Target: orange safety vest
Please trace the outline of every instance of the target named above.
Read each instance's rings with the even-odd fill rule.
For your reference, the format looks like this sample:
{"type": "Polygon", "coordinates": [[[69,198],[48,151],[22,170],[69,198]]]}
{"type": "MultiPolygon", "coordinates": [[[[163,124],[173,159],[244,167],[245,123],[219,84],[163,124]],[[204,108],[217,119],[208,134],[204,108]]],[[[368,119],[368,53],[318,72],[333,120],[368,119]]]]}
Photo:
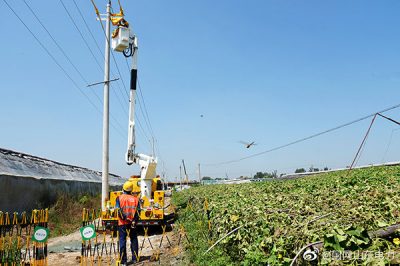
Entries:
{"type": "Polygon", "coordinates": [[[125,220],[120,217],[119,217],[118,221],[118,225],[124,225],[131,224],[135,216],[137,210],[138,202],[138,198],[128,194],[122,194],[117,198],[119,198],[120,210],[122,213],[126,218],[125,220]]]}

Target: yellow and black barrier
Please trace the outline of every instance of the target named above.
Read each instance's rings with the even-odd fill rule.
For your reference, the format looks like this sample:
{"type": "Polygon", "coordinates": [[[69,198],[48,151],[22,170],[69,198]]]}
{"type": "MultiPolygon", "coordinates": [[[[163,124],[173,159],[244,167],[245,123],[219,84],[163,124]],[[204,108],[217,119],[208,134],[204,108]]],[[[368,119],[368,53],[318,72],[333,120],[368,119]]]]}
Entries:
{"type": "MultiPolygon", "coordinates": [[[[103,220],[104,216],[100,210],[95,210],[83,209],[82,214],[82,226],[81,231],[82,241],[80,265],[118,265],[119,261],[119,240],[118,232],[115,224],[111,224],[103,220]]],[[[109,213],[108,218],[112,217],[113,213],[109,213]]]]}
{"type": "Polygon", "coordinates": [[[48,209],[43,210],[33,210],[29,216],[25,211],[20,214],[16,212],[12,213],[4,212],[0,212],[0,266],[28,265],[39,266],[43,266],[47,265],[47,239],[49,235],[48,226],[48,209]]]}
{"type": "MultiPolygon", "coordinates": [[[[120,242],[119,244],[118,222],[118,218],[114,217],[118,213],[114,211],[106,214],[100,210],[95,210],[83,209],[82,216],[82,226],[81,230],[82,242],[80,266],[103,265],[120,265],[121,258],[119,252],[120,242]],[[83,231],[86,227],[88,232],[92,230],[88,227],[92,227],[94,234],[89,237],[85,238],[83,231]]],[[[133,254],[137,261],[143,262],[148,260],[160,262],[161,252],[161,248],[170,248],[173,246],[171,240],[167,234],[167,224],[161,223],[162,234],[160,234],[156,237],[150,234],[150,226],[143,225],[138,228],[140,237],[138,240],[138,254],[133,254]]],[[[176,232],[176,237],[179,241],[188,240],[184,228],[179,228],[176,232]]],[[[127,229],[129,238],[129,230],[133,229],[127,229]]]]}

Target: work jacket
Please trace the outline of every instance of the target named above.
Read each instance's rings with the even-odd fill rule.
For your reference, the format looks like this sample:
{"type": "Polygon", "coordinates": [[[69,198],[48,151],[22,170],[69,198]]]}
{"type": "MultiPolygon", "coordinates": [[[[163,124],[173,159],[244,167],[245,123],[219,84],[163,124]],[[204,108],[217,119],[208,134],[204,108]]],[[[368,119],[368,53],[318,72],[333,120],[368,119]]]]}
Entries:
{"type": "Polygon", "coordinates": [[[116,201],[116,207],[119,208],[118,223],[118,225],[128,225],[135,221],[138,216],[138,213],[137,215],[139,201],[138,197],[133,196],[133,195],[128,194],[123,194],[119,195],[116,201]]]}

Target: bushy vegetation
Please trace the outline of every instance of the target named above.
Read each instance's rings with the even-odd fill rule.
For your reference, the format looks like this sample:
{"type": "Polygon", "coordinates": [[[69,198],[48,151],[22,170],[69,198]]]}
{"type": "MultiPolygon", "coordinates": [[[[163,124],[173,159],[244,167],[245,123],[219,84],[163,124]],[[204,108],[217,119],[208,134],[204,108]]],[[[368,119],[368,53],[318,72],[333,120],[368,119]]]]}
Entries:
{"type": "MultiPolygon", "coordinates": [[[[398,251],[399,236],[396,232],[385,238],[371,238],[368,233],[400,222],[400,166],[375,167],[315,175],[293,180],[232,185],[212,185],[199,187],[175,193],[174,200],[179,212],[178,222],[184,225],[191,243],[188,248],[192,261],[197,265],[289,265],[300,249],[310,243],[321,241],[323,251],[333,250],[338,251],[366,251],[381,252],[398,251]],[[204,254],[210,245],[238,227],[240,228],[217,244],[209,253],[204,254]],[[206,198],[209,206],[209,214],[203,210],[206,198]],[[211,224],[211,230],[208,232],[208,217],[211,224]]],[[[319,256],[318,263],[328,265],[357,264],[382,265],[390,263],[390,259],[384,255],[369,257],[362,261],[356,259],[336,260],[319,256]]],[[[301,255],[297,265],[303,265],[307,263],[301,255]]]]}
{"type": "Polygon", "coordinates": [[[56,202],[49,210],[49,226],[52,238],[53,237],[61,235],[66,235],[74,232],[78,230],[82,223],[82,212],[83,208],[92,209],[99,209],[101,201],[101,195],[95,196],[83,195],[79,197],[72,197],[64,194],[60,194],[56,202]]]}

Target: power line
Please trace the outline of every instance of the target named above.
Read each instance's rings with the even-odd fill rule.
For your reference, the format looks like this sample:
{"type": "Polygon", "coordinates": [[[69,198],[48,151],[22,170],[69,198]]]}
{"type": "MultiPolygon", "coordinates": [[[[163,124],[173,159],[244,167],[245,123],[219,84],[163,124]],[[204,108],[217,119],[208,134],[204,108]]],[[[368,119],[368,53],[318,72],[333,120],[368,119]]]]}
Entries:
{"type": "MultiPolygon", "coordinates": [[[[116,66],[121,79],[121,81],[123,85],[125,88],[126,94],[129,100],[129,95],[126,88],[124,81],[121,74],[113,52],[112,50],[111,52],[115,66],[116,66]]],[[[145,131],[140,121],[136,115],[136,120],[139,126],[139,129],[142,130],[142,133],[146,139],[150,140],[145,132],[145,131]]],[[[102,23],[101,18],[99,15],[99,14],[96,13],[103,32],[104,36],[106,36],[106,34],[104,26],[102,23]]],[[[106,41],[109,42],[109,41],[106,37],[106,41]]],[[[130,72],[129,65],[128,67],[128,68],[130,72]]]]}
{"type": "MultiPolygon", "coordinates": [[[[89,102],[96,110],[102,116],[102,112],[98,107],[82,89],[78,86],[76,82],[68,73],[57,60],[50,52],[46,47],[33,32],[22,19],[16,12],[9,4],[6,0],[2,0],[12,12],[24,26],[34,38],[41,47],[53,61],[60,69],[64,74],[73,84],[75,88],[79,90],[79,91],[89,102]]],[[[113,125],[112,125],[115,130],[120,133],[117,128],[113,125]]]]}
{"type": "MultiPolygon", "coordinates": [[[[117,67],[117,70],[121,78],[121,82],[123,85],[125,89],[127,95],[129,100],[129,95],[123,79],[121,74],[113,52],[112,50],[111,52],[115,66],[117,67]]],[[[145,131],[140,121],[138,116],[136,116],[136,119],[138,123],[139,127],[143,132],[144,136],[149,140],[150,140],[145,132],[145,131]]],[[[100,16],[96,13],[104,35],[106,36],[106,31],[105,33],[104,25],[102,24],[100,16]]],[[[130,72],[130,69],[126,58],[127,69],[128,67],[128,72],[130,72]]],[[[138,97],[139,108],[141,109],[139,98],[138,97]]],[[[152,133],[152,131],[148,130],[150,131],[150,135],[154,136],[152,133]]],[[[145,121],[146,123],[146,119],[144,116],[145,121]]],[[[109,41],[108,38],[107,41],[109,41]]],[[[143,111],[142,112],[143,114],[143,111]]]]}
{"type": "MultiPolygon", "coordinates": [[[[153,130],[152,129],[151,123],[149,117],[147,110],[147,109],[143,95],[141,85],[139,79],[138,80],[138,87],[139,93],[138,104],[141,111],[142,115],[145,120],[146,126],[148,127],[149,131],[153,138],[155,138],[155,135],[153,130]],[[144,107],[143,107],[145,111],[143,111],[141,104],[140,98],[141,98],[143,103],[144,107]]],[[[125,60],[128,71],[129,73],[130,69],[127,57],[126,59],[125,57],[126,60],[125,60]]]]}
{"type": "MultiPolygon", "coordinates": [[[[154,131],[153,131],[149,117],[146,106],[145,101],[143,96],[141,87],[139,79],[138,78],[138,82],[139,94],[142,100],[145,112],[145,119],[147,124],[148,122],[148,126],[152,136],[155,137],[154,131]],[[146,119],[147,117],[147,121],[146,119]]],[[[143,113],[143,110],[142,111],[143,113]]]]}
{"type": "Polygon", "coordinates": [[[338,126],[307,137],[288,143],[268,150],[244,157],[237,159],[218,163],[214,163],[204,164],[202,165],[209,166],[214,166],[235,163],[240,162],[240,161],[248,159],[262,155],[268,153],[279,150],[310,139],[329,133],[348,126],[361,121],[365,120],[378,114],[379,113],[383,113],[400,107],[400,104],[398,104],[393,106],[372,114],[368,115],[347,123],[338,126]]]}
{"type": "Polygon", "coordinates": [[[374,123],[376,118],[378,114],[377,112],[373,117],[373,118],[366,133],[360,146],[350,166],[349,170],[351,170],[355,164],[356,160],[357,162],[357,164],[361,156],[361,153],[364,148],[369,135],[371,129],[373,124],[374,123]]]}
{"type": "Polygon", "coordinates": [[[103,71],[103,69],[98,61],[96,56],[94,54],[91,48],[87,42],[79,28],[76,23],[74,19],[68,10],[63,1],[64,0],[59,0],[68,16],[75,27],[75,28],[78,32],[86,46],[91,54],[93,58],[97,64],[100,70],[103,71]]]}
{"type": "Polygon", "coordinates": [[[136,114],[135,119],[136,117],[136,121],[138,125],[140,130],[142,130],[142,133],[147,140],[147,141],[151,142],[151,138],[149,138],[142,125],[140,121],[137,116],[136,114]]]}
{"type": "MultiPolygon", "coordinates": [[[[113,50],[111,50],[111,54],[113,58],[114,63],[117,69],[119,75],[121,79],[121,84],[122,82],[124,89],[125,87],[125,92],[129,100],[129,94],[124,81],[120,71],[114,55],[113,50]]],[[[105,29],[100,16],[97,14],[98,19],[104,34],[104,36],[107,36],[106,33],[105,29]]],[[[106,38],[106,40],[110,45],[108,37],[106,38]]]]}
{"type": "MultiPolygon", "coordinates": [[[[71,59],[66,53],[46,27],[36,13],[31,7],[25,0],[23,0],[23,1],[27,7],[36,19],[41,26],[46,32],[63,55],[72,66],[81,78],[85,84],[88,84],[87,80],[85,78],[82,73],[78,69],[71,59]]],[[[96,96],[97,100],[101,103],[101,100],[99,96],[93,91],[92,91],[95,96],[96,96]]]]}
{"type": "MultiPolygon", "coordinates": [[[[129,100],[129,94],[119,68],[113,51],[111,51],[112,57],[113,57],[113,61],[116,67],[118,72],[121,79],[122,84],[125,89],[126,94],[129,100]]],[[[151,135],[154,140],[154,134],[152,128],[150,127],[152,126],[147,124],[148,123],[145,116],[140,103],[140,98],[137,98],[139,107],[143,116],[147,127],[148,127],[150,135],[151,135]]],[[[150,138],[147,136],[138,116],[136,114],[136,120],[140,130],[142,130],[142,132],[145,138],[150,142],[150,138]]],[[[106,34],[105,29],[100,16],[95,5],[93,1],[92,2],[96,10],[96,14],[102,29],[104,36],[106,36],[106,34]]],[[[126,57],[126,65],[128,69],[128,72],[130,72],[130,68],[126,57]]],[[[144,102],[143,96],[140,91],[140,94],[144,102]]],[[[106,37],[106,41],[109,42],[109,41],[106,37]]],[[[140,84],[139,86],[139,91],[140,89],[140,84]]]]}
{"type": "MultiPolygon", "coordinates": [[[[71,14],[68,10],[63,1],[64,0],[60,0],[60,2],[62,5],[68,16],[78,32],[81,38],[85,44],[91,54],[93,58],[97,64],[101,72],[103,71],[103,70],[99,62],[93,52],[93,51],[86,40],[71,14]]],[[[110,116],[121,128],[122,129],[123,128],[116,118],[110,112],[110,116]]],[[[115,91],[116,90],[112,90],[116,95],[122,107],[123,106],[124,106],[118,95],[115,91]]],[[[100,54],[102,54],[99,47],[96,41],[96,44],[99,49],[100,54]]],[[[80,14],[82,14],[81,13],[78,6],[76,5],[76,7],[77,7],[80,14]]],[[[123,109],[126,113],[127,114],[129,113],[124,109],[123,109]]],[[[92,34],[89,28],[90,35],[91,34],[92,36],[92,34]]],[[[83,19],[84,21],[86,25],[87,25],[85,20],[83,19]]],[[[101,100],[99,98],[100,102],[101,104],[101,100]]],[[[75,5],[75,2],[74,0],[75,5]]]]}
{"type": "Polygon", "coordinates": [[[144,120],[144,122],[146,126],[147,130],[148,128],[149,134],[150,134],[152,138],[154,138],[154,134],[153,136],[151,129],[150,131],[150,127],[146,119],[145,113],[144,113],[141,102],[139,98],[137,98],[137,102],[139,107],[139,110],[142,112],[140,112],[144,120]]]}
{"type": "MultiPolygon", "coordinates": [[[[64,50],[55,39],[52,34],[51,34],[47,28],[43,23],[36,13],[31,7],[25,0],[23,0],[23,1],[27,7],[36,19],[41,26],[46,32],[60,51],[78,74],[84,82],[84,83],[88,84],[87,80],[85,79],[83,75],[69,57],[64,50]]],[[[110,113],[111,118],[122,128],[122,127],[115,117],[111,114],[110,113]]],[[[101,105],[102,102],[99,96],[93,91],[92,90],[93,93],[101,105]]]]}
{"type": "Polygon", "coordinates": [[[383,163],[388,152],[392,141],[392,139],[394,132],[400,130],[400,128],[396,128],[392,130],[390,135],[388,143],[383,157],[382,156],[382,160],[381,162],[383,163]]]}
{"type": "MultiPolygon", "coordinates": [[[[85,19],[81,10],[77,4],[75,0],[73,0],[73,2],[75,6],[89,33],[92,39],[96,46],[98,51],[101,56],[104,56],[103,52],[101,50],[100,46],[94,36],[90,28],[87,23],[86,19],[85,19]]],[[[117,98],[117,99],[123,108],[124,111],[127,116],[128,116],[128,114],[127,105],[123,103],[123,102],[120,97],[119,94],[117,94],[115,90],[112,89],[112,90],[117,98]]],[[[120,87],[118,82],[115,84],[117,84],[120,91],[122,90],[120,87]]],[[[111,71],[114,77],[116,75],[111,71]]],[[[110,86],[112,86],[111,83],[110,86]]],[[[122,98],[124,97],[123,95],[122,98]]]]}
{"type": "Polygon", "coordinates": [[[80,15],[80,16],[84,23],[92,39],[96,45],[97,48],[99,52],[102,56],[104,56],[103,52],[102,52],[100,47],[92,32],[85,19],[80,9],[75,0],[73,0],[73,2],[77,10],[80,15]]]}
{"type": "Polygon", "coordinates": [[[87,99],[93,106],[95,109],[101,112],[97,107],[87,95],[77,84],[56,59],[44,45],[38,38],[25,23],[12,7],[9,4],[6,0],[2,0],[12,12],[30,33],[42,48],[67,77],[74,85],[87,99]]]}
{"type": "Polygon", "coordinates": [[[27,7],[36,19],[38,22],[47,33],[54,43],[58,48],[67,60],[72,66],[84,82],[84,83],[88,84],[87,80],[85,79],[83,75],[77,68],[70,58],[66,53],[64,50],[55,39],[46,27],[39,18],[35,12],[28,3],[24,0],[23,1],[27,7]]]}

